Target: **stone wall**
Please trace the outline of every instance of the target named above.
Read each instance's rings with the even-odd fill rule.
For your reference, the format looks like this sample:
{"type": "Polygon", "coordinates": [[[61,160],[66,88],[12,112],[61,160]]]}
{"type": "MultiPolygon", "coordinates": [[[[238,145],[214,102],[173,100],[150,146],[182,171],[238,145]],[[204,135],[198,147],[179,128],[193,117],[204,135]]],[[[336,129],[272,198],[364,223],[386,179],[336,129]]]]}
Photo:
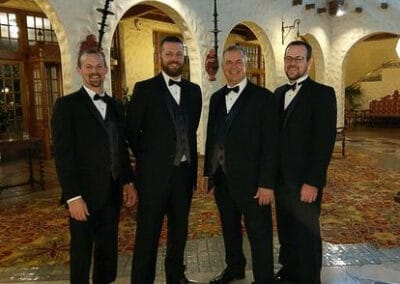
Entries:
{"type": "MultiPolygon", "coordinates": [[[[218,0],[219,28],[220,55],[230,32],[235,25],[243,22],[256,34],[261,44],[266,62],[266,69],[273,75],[266,78],[266,87],[273,89],[286,81],[283,69],[283,56],[285,45],[297,37],[294,29],[288,33],[282,45],[282,22],[286,25],[291,25],[295,19],[301,19],[299,33],[313,45],[315,52],[315,78],[319,81],[335,87],[338,104],[338,125],[343,125],[344,117],[345,58],[356,43],[373,34],[385,32],[398,34],[400,7],[400,1],[390,1],[388,9],[381,9],[379,0],[346,1],[347,14],[342,17],[333,16],[326,13],[319,14],[315,9],[306,10],[304,5],[292,6],[292,0],[218,0]],[[363,9],[363,13],[355,13],[354,8],[361,5],[363,9]]],[[[210,32],[213,27],[213,0],[153,0],[149,1],[129,0],[114,0],[111,4],[112,11],[116,14],[107,19],[109,26],[103,40],[103,47],[107,53],[110,47],[112,35],[121,18],[129,8],[139,3],[150,4],[160,9],[172,18],[183,35],[188,48],[191,65],[191,80],[201,85],[203,93],[203,114],[199,132],[199,144],[202,152],[204,147],[205,130],[208,111],[208,102],[211,94],[223,84],[222,74],[220,70],[216,82],[209,82],[205,72],[204,61],[208,51],[213,45],[213,36],[210,32]]],[[[67,0],[39,0],[35,0],[50,19],[56,31],[62,55],[63,80],[65,94],[81,86],[80,79],[75,71],[76,51],[80,41],[89,33],[98,34],[98,24],[102,16],[95,10],[104,6],[104,0],[67,0]]],[[[127,50],[126,55],[129,61],[137,62],[143,69],[143,75],[151,75],[151,66],[145,61],[152,55],[149,47],[138,58],[127,50]]],[[[130,43],[135,32],[131,31],[124,39],[130,43]]],[[[132,77],[132,84],[137,78],[127,71],[126,77],[132,77]]],[[[106,84],[109,92],[110,86],[110,79],[106,84]]],[[[317,8],[323,4],[317,3],[317,8]]]]}

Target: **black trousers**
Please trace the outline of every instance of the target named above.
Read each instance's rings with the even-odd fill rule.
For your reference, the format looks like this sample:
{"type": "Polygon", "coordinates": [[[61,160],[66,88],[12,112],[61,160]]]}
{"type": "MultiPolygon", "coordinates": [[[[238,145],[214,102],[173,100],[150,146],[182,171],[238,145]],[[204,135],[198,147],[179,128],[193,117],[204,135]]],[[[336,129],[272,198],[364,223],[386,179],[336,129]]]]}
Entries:
{"type": "Polygon", "coordinates": [[[250,244],[254,279],[257,284],[273,283],[273,255],[272,232],[272,218],[270,206],[259,206],[258,201],[251,196],[246,196],[247,189],[243,189],[244,194],[242,200],[234,200],[228,186],[227,180],[222,170],[218,170],[214,180],[216,186],[214,194],[216,202],[220,215],[225,248],[225,259],[228,269],[236,272],[245,270],[246,262],[242,246],[243,240],[242,217],[243,216],[246,229],[250,244]]]}
{"type": "Polygon", "coordinates": [[[71,238],[70,249],[70,284],[88,284],[92,257],[92,252],[94,262],[93,267],[92,282],[95,284],[104,284],[113,282],[116,278],[117,272],[118,250],[118,225],[120,213],[120,198],[118,185],[112,181],[110,187],[110,197],[104,207],[94,212],[89,212],[88,221],[83,222],[70,218],[70,234],[71,238]]]}
{"type": "Polygon", "coordinates": [[[322,241],[320,231],[320,223],[319,221],[321,208],[322,190],[319,190],[316,202],[310,203],[300,202],[300,193],[301,185],[294,183],[286,183],[278,187],[275,194],[279,241],[280,241],[279,261],[282,265],[283,271],[293,279],[296,279],[296,283],[307,284],[320,284],[322,261],[322,241]]]}
{"type": "Polygon", "coordinates": [[[165,261],[165,267],[166,279],[172,282],[178,280],[183,277],[185,268],[184,263],[184,253],[188,231],[188,220],[193,191],[188,163],[181,163],[179,167],[174,167],[168,183],[165,188],[145,188],[139,189],[138,194],[137,224],[132,265],[131,284],[145,284],[154,283],[157,255],[162,225],[165,215],[167,218],[167,245],[165,261]]]}

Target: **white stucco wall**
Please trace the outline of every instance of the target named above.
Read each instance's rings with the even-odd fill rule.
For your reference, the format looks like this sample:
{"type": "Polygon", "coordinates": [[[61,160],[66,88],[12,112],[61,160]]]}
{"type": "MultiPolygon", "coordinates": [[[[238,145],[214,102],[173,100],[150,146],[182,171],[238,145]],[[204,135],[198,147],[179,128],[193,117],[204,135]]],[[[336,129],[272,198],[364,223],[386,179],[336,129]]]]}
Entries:
{"type": "MultiPolygon", "coordinates": [[[[371,34],[383,32],[398,34],[400,23],[400,0],[388,0],[389,9],[380,9],[380,0],[346,1],[346,8],[349,12],[344,16],[339,18],[326,13],[318,14],[316,9],[305,10],[304,5],[292,6],[292,0],[218,0],[218,28],[222,31],[218,34],[220,50],[219,56],[233,26],[246,22],[259,38],[266,61],[266,69],[273,75],[266,78],[266,86],[272,90],[286,81],[283,69],[283,56],[285,45],[296,37],[295,29],[288,33],[283,46],[281,29],[282,21],[286,25],[291,25],[295,19],[301,19],[300,34],[312,44],[315,50],[316,80],[331,85],[336,89],[338,105],[338,126],[343,125],[344,103],[344,59],[354,44],[371,34]],[[362,6],[363,12],[358,14],[353,11],[356,6],[362,6]]],[[[103,48],[108,52],[114,30],[124,13],[131,7],[139,3],[145,3],[155,6],[165,12],[174,20],[188,45],[192,81],[201,85],[203,93],[203,114],[199,132],[200,151],[203,152],[209,96],[222,85],[221,70],[217,77],[221,79],[214,82],[208,82],[203,63],[208,51],[213,45],[213,34],[209,31],[213,30],[213,0],[154,0],[150,1],[128,0],[114,0],[111,4],[111,10],[116,14],[107,19],[108,28],[103,41],[103,48]]],[[[60,43],[65,94],[81,86],[80,79],[75,71],[76,53],[80,42],[89,33],[97,34],[101,17],[95,8],[103,8],[104,0],[67,0],[36,0],[39,5],[53,23],[60,43]]],[[[325,1],[318,1],[316,8],[324,5],[325,1]]],[[[110,90],[110,79],[106,83],[108,91],[110,90]]],[[[142,56],[150,56],[146,53],[142,56]]]]}

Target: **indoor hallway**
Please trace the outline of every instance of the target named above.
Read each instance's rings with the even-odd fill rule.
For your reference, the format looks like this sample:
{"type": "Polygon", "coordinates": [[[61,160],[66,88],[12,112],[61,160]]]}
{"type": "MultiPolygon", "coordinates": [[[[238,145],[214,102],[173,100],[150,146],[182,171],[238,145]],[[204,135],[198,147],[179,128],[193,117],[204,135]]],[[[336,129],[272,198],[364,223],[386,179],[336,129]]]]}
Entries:
{"type": "MultiPolygon", "coordinates": [[[[400,283],[400,243],[389,248],[380,248],[371,243],[339,244],[335,242],[324,242],[324,255],[322,283],[329,284],[367,284],[400,283]]],[[[351,156],[353,152],[361,152],[376,158],[380,166],[398,173],[400,169],[400,128],[360,128],[354,127],[346,132],[346,154],[351,156]]],[[[186,252],[187,274],[190,278],[206,283],[217,273],[224,268],[223,242],[220,236],[211,237],[188,240],[186,252]]],[[[0,283],[26,283],[45,284],[68,283],[68,266],[64,265],[17,266],[0,265],[0,283]]],[[[45,166],[46,190],[42,191],[29,192],[23,188],[16,188],[5,190],[0,194],[0,209],[26,202],[46,195],[57,196],[57,185],[55,172],[51,161],[46,161],[45,166]]],[[[131,254],[121,254],[119,260],[119,270],[117,283],[124,284],[129,282],[131,254]]],[[[8,161],[0,165],[0,174],[2,182],[6,178],[17,178],[22,173],[16,169],[10,170],[8,161]]],[[[157,283],[163,283],[163,257],[165,248],[161,245],[157,265],[157,283]]],[[[251,283],[251,263],[248,263],[246,279],[234,283],[251,283]]],[[[399,216],[400,210],[400,203],[395,203],[392,197],[391,204],[399,216]]],[[[277,262],[278,243],[274,243],[275,256],[275,270],[279,269],[277,262]]],[[[332,159],[343,159],[340,155],[339,143],[332,159]]],[[[248,261],[250,262],[248,240],[245,241],[245,251],[248,261]]],[[[4,239],[0,239],[0,256],[3,252],[4,239]]],[[[398,187],[393,194],[400,190],[398,187]]]]}

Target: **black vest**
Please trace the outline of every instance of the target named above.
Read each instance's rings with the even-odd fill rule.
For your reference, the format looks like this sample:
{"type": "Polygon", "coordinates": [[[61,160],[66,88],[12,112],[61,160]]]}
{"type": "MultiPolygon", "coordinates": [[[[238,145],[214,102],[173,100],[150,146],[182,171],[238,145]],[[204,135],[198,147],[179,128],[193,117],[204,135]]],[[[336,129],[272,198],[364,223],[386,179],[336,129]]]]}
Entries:
{"type": "Polygon", "coordinates": [[[189,164],[191,159],[190,155],[190,151],[188,137],[188,120],[186,112],[183,106],[182,99],[182,93],[181,96],[181,102],[179,106],[171,94],[168,97],[172,110],[176,135],[176,150],[174,160],[174,165],[177,166],[181,163],[182,157],[185,155],[189,164]]]}

